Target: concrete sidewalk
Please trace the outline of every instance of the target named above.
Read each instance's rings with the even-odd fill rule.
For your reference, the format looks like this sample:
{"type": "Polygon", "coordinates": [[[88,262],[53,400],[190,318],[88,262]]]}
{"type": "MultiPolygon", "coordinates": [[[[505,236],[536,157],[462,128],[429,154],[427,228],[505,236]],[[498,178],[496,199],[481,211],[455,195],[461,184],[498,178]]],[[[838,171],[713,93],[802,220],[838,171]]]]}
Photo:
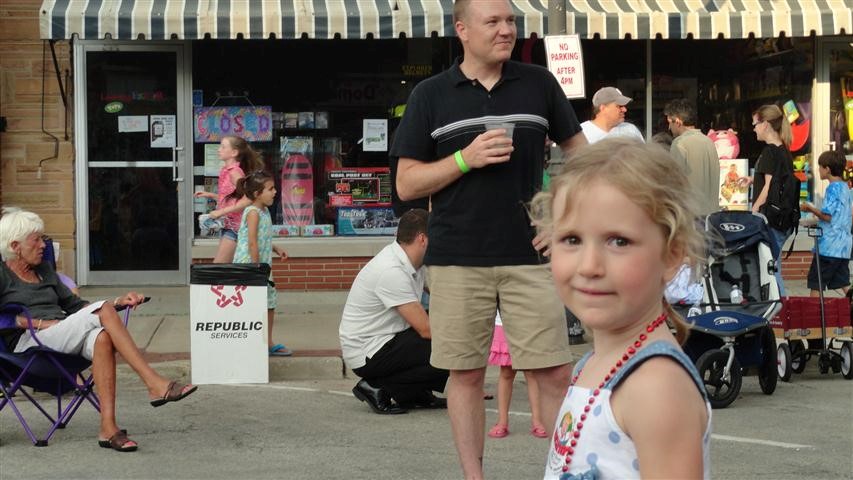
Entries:
{"type": "MultiPolygon", "coordinates": [[[[274,332],[275,339],[294,350],[293,357],[275,357],[270,359],[270,381],[325,379],[332,379],[353,376],[346,369],[341,356],[338,334],[338,326],[348,291],[303,292],[279,291],[274,332]]],[[[189,287],[140,287],[135,288],[93,287],[81,287],[81,296],[89,300],[110,299],[132,290],[142,292],[152,299],[132,314],[129,329],[148,360],[153,363],[168,363],[159,366],[174,369],[171,373],[188,378],[190,370],[190,328],[189,287]]],[[[787,294],[793,296],[807,296],[809,292],[805,280],[788,280],[786,284],[787,294]]],[[[575,354],[582,354],[588,349],[589,345],[572,346],[575,354]]]]}
{"type": "MultiPolygon", "coordinates": [[[[348,291],[318,292],[299,292],[279,291],[274,330],[274,339],[295,351],[293,357],[275,357],[270,359],[270,381],[327,378],[342,378],[346,373],[341,355],[338,337],[338,326],[348,291]]],[[[81,287],[81,297],[89,300],[110,299],[132,290],[150,296],[151,300],[132,313],[128,328],[148,361],[152,363],[167,363],[159,366],[169,368],[170,374],[185,377],[190,375],[190,286],[162,287],[81,287]]]]}

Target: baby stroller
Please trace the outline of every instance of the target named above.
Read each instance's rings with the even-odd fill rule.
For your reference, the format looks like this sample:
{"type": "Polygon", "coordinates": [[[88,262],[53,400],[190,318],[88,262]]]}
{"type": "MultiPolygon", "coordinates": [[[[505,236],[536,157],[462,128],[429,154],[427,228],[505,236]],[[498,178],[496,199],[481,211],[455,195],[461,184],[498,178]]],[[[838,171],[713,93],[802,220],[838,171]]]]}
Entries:
{"type": "Polygon", "coordinates": [[[703,275],[704,293],[702,302],[690,309],[694,315],[688,315],[687,321],[691,324],[691,333],[683,349],[695,363],[705,385],[712,408],[723,408],[731,404],[739,395],[743,376],[757,373],[761,390],[768,395],[775,391],[777,382],[777,361],[775,336],[769,322],[781,308],[778,285],[774,276],[776,248],[764,216],[747,212],[723,211],[710,214],[706,219],[705,230],[711,240],[707,262],[703,275]]]}

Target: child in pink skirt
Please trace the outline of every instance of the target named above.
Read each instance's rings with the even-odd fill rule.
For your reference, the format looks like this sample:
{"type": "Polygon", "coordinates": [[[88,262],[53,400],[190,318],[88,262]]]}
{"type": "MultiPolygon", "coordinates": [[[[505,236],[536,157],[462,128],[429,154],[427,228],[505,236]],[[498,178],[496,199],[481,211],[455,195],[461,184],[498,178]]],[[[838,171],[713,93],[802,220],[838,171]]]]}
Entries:
{"type": "MultiPolygon", "coordinates": [[[[494,438],[503,438],[509,434],[508,425],[509,410],[516,370],[513,369],[508,344],[504,333],[499,311],[496,316],[494,333],[488,361],[489,365],[500,366],[497,397],[498,401],[498,422],[488,431],[488,436],[494,438]]],[[[547,434],[539,416],[539,404],[538,387],[535,377],[528,372],[524,371],[527,387],[532,419],[532,425],[530,433],[534,436],[540,438],[546,438],[547,434]]]]}

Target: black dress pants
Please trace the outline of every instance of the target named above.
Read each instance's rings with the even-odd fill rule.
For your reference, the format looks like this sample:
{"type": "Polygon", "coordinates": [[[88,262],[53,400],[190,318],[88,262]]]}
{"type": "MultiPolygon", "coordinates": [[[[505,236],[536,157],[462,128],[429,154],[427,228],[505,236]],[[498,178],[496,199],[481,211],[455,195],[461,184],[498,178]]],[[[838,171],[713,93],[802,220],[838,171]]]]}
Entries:
{"type": "Polygon", "coordinates": [[[398,333],[390,340],[371,358],[367,358],[365,366],[353,369],[354,373],[368,382],[372,387],[384,389],[399,405],[427,401],[432,398],[431,391],[443,392],[449,375],[447,370],[438,369],[430,365],[431,341],[422,338],[412,327],[398,333]]]}

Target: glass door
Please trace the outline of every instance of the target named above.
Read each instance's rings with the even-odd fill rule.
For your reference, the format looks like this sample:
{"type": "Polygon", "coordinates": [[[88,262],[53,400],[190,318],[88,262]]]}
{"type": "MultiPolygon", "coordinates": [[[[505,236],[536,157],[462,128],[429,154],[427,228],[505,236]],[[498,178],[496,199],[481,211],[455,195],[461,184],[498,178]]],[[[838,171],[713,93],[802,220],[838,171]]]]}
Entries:
{"type": "Polygon", "coordinates": [[[822,152],[829,150],[837,150],[842,152],[847,160],[848,183],[853,187],[853,148],[853,36],[828,39],[820,39],[818,45],[818,58],[820,62],[817,74],[815,97],[815,118],[813,171],[817,171],[817,159],[822,152]]]}
{"type": "Polygon", "coordinates": [[[126,285],[187,284],[188,247],[185,204],[188,197],[185,166],[192,164],[185,159],[189,121],[185,95],[188,76],[184,69],[184,44],[117,44],[112,42],[82,43],[76,51],[78,125],[76,130],[77,152],[78,270],[81,283],[92,285],[126,285]]]}

